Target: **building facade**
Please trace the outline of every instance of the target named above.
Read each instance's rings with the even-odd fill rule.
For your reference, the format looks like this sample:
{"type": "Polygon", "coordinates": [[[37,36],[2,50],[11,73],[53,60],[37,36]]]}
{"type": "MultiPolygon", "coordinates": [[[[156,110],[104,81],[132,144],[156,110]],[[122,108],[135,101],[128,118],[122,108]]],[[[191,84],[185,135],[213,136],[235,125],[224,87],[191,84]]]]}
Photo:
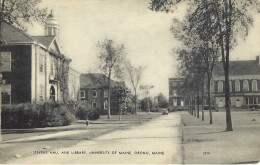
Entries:
{"type": "MultiPolygon", "coordinates": [[[[260,88],[259,90],[260,82],[260,61],[258,55],[255,60],[230,61],[229,73],[230,99],[230,103],[232,108],[247,108],[251,105],[255,105],[260,103],[260,88]]],[[[211,90],[212,104],[216,108],[220,109],[225,107],[225,90],[224,86],[225,80],[224,72],[222,63],[220,63],[215,66],[213,73],[211,84],[211,90]]],[[[183,79],[179,78],[169,78],[169,105],[176,107],[185,105],[189,104],[187,100],[185,102],[185,97],[181,93],[181,87],[183,79]]],[[[206,96],[207,92],[206,83],[205,81],[204,93],[205,91],[204,105],[207,105],[207,100],[206,96]]]]}
{"type": "MultiPolygon", "coordinates": [[[[108,94],[107,77],[103,74],[95,73],[92,73],[88,74],[81,74],[80,79],[80,99],[83,100],[87,101],[91,104],[93,108],[98,109],[103,111],[107,111],[108,109],[108,94]]],[[[120,95],[124,95],[126,91],[125,90],[125,86],[124,82],[118,82],[111,80],[111,85],[112,87],[110,96],[111,100],[110,109],[110,113],[114,115],[118,114],[123,102],[122,101],[122,96],[120,95]]]]}
{"type": "Polygon", "coordinates": [[[183,78],[169,78],[169,107],[175,109],[184,109],[189,105],[189,101],[183,93],[182,88],[183,82],[183,78]]]}
{"type": "MultiPolygon", "coordinates": [[[[7,72],[3,72],[2,91],[2,103],[6,104],[15,103],[13,104],[31,102],[58,101],[62,99],[61,84],[59,78],[59,73],[61,72],[61,68],[66,64],[68,69],[69,69],[68,74],[73,73],[69,68],[70,59],[65,56],[59,44],[58,37],[59,26],[57,21],[51,12],[46,20],[45,29],[45,36],[31,36],[21,30],[16,28],[12,25],[5,22],[2,24],[3,36],[5,43],[0,45],[1,61],[5,58],[10,60],[11,71],[7,72]]],[[[68,75],[69,79],[73,75],[68,75]]],[[[79,82],[79,74],[78,76],[78,84],[79,82]]],[[[79,91],[79,85],[77,87],[79,91]]]]}
{"type": "MultiPolygon", "coordinates": [[[[231,107],[240,108],[245,108],[250,106],[251,105],[259,104],[260,96],[260,91],[259,87],[260,83],[260,68],[259,55],[258,57],[257,55],[256,60],[234,61],[230,61],[230,71],[229,76],[230,82],[229,80],[230,92],[230,99],[231,107]]],[[[223,67],[219,66],[216,66],[214,73],[213,79],[214,83],[214,97],[216,105],[217,108],[221,108],[225,107],[225,94],[224,81],[225,79],[224,74],[223,67]]]]}

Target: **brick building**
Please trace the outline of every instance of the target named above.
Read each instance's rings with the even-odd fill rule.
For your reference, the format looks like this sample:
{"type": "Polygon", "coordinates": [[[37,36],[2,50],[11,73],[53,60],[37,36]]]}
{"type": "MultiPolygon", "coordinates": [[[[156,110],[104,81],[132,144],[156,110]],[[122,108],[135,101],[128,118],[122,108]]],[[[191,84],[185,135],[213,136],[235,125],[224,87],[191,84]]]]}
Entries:
{"type": "MultiPolygon", "coordinates": [[[[103,74],[99,73],[91,73],[89,74],[81,74],[80,79],[80,99],[88,101],[92,106],[94,108],[99,109],[105,111],[108,109],[108,89],[107,82],[108,78],[103,74]]],[[[111,97],[111,102],[110,107],[111,111],[110,113],[114,115],[119,113],[119,109],[123,103],[121,100],[121,95],[125,93],[126,92],[125,83],[123,82],[118,82],[111,80],[111,86],[112,86],[110,99],[111,97]]]]}
{"type": "MultiPolygon", "coordinates": [[[[230,83],[230,97],[231,107],[236,108],[246,108],[251,105],[255,105],[260,103],[260,88],[259,90],[260,82],[260,61],[258,55],[255,60],[230,61],[229,85],[230,83]]],[[[215,67],[213,73],[212,79],[211,86],[212,105],[215,105],[216,108],[225,108],[225,93],[224,84],[225,80],[223,67],[222,63],[218,63],[215,67]]],[[[175,107],[188,105],[189,103],[181,93],[181,89],[180,87],[182,83],[183,79],[181,78],[169,78],[169,105],[175,107]]],[[[207,90],[206,85],[208,83],[204,82],[205,86],[204,90],[205,92],[204,105],[208,104],[206,100],[207,98],[206,94],[207,90]]]]}
{"type": "MultiPolygon", "coordinates": [[[[234,61],[230,61],[230,71],[229,76],[230,82],[229,80],[230,88],[230,95],[231,107],[241,108],[242,107],[247,107],[250,105],[255,104],[259,104],[260,98],[260,91],[259,87],[260,83],[260,65],[259,56],[257,56],[255,60],[234,61]]],[[[213,79],[214,83],[214,91],[213,93],[217,109],[218,108],[226,107],[225,106],[225,95],[224,82],[225,78],[224,77],[224,73],[222,65],[220,65],[215,67],[213,79]]]]}
{"type": "Polygon", "coordinates": [[[183,84],[183,78],[169,78],[169,104],[170,108],[184,109],[185,108],[189,105],[189,101],[183,93],[182,91],[182,87],[181,87],[183,84]]]}
{"type": "MultiPolygon", "coordinates": [[[[46,21],[45,28],[45,36],[32,36],[8,23],[4,22],[2,23],[3,37],[5,41],[4,45],[0,45],[1,61],[4,59],[9,59],[11,68],[11,72],[3,72],[2,91],[2,104],[33,102],[54,101],[62,99],[61,95],[62,95],[60,88],[60,83],[57,78],[58,71],[57,67],[63,65],[62,61],[67,61],[69,66],[71,60],[65,56],[60,46],[58,39],[59,25],[52,13],[50,13],[46,21]]],[[[73,85],[75,87],[74,92],[79,93],[79,74],[77,71],[69,69],[68,79],[73,79],[73,84],[68,84],[69,88],[73,85]]],[[[75,97],[70,99],[77,99],[75,97]]]]}

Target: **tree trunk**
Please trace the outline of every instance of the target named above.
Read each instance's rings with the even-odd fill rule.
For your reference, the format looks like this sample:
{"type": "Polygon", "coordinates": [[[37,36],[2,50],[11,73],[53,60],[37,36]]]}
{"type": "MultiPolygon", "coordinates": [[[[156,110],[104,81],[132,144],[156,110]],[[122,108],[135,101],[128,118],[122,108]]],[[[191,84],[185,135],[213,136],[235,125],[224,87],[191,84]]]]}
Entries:
{"type": "Polygon", "coordinates": [[[137,97],[136,88],[135,91],[135,108],[134,113],[136,117],[137,114],[137,97]]]}
{"type": "Polygon", "coordinates": [[[110,111],[111,111],[110,106],[111,108],[110,104],[111,100],[110,96],[111,98],[111,87],[110,83],[111,75],[111,70],[109,69],[108,83],[108,114],[107,115],[109,116],[107,116],[109,120],[111,118],[110,111]]]}
{"type": "Polygon", "coordinates": [[[194,115],[196,118],[196,95],[194,95],[194,115]]]}
{"type": "Polygon", "coordinates": [[[204,79],[203,77],[202,88],[202,92],[201,97],[202,95],[202,121],[204,121],[204,79]]]}
{"type": "Polygon", "coordinates": [[[199,118],[199,110],[200,110],[199,106],[200,102],[199,92],[198,90],[197,103],[197,118],[199,118]]]}
{"type": "Polygon", "coordinates": [[[193,115],[193,109],[194,105],[193,107],[194,103],[193,95],[191,95],[191,115],[193,115]]]}
{"type": "Polygon", "coordinates": [[[226,17],[226,20],[227,34],[225,37],[226,41],[226,51],[225,68],[224,67],[225,75],[225,95],[226,119],[226,131],[233,131],[232,126],[231,114],[230,107],[230,98],[229,75],[229,56],[230,44],[231,26],[231,21],[232,11],[231,0],[229,0],[229,4],[226,3],[226,8],[229,8],[228,16],[229,20],[228,21],[226,17]]]}
{"type": "Polygon", "coordinates": [[[210,124],[213,124],[212,114],[211,103],[211,96],[210,91],[211,93],[210,81],[210,77],[208,74],[208,80],[207,84],[208,92],[208,104],[209,108],[210,120],[210,124]]]}

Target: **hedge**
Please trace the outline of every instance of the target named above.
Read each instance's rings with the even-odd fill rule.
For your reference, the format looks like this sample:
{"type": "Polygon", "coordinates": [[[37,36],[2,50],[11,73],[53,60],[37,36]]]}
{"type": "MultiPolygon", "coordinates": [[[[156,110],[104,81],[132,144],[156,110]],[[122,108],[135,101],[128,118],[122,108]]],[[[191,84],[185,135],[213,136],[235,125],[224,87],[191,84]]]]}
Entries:
{"type": "Polygon", "coordinates": [[[70,125],[75,119],[75,118],[83,120],[89,119],[90,120],[96,120],[100,118],[100,114],[106,113],[102,111],[97,109],[93,109],[89,103],[85,101],[69,101],[65,103],[56,103],[48,102],[41,104],[34,104],[28,103],[13,105],[6,105],[2,106],[2,117],[1,115],[2,123],[2,129],[20,129],[29,128],[46,127],[63,126],[70,125]]]}

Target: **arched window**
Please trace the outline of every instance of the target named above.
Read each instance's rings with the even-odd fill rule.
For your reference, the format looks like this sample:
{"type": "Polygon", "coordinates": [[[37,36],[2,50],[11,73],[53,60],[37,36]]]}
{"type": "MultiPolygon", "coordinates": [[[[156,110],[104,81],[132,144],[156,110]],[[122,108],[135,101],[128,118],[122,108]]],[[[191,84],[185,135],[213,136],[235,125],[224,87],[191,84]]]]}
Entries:
{"type": "Polygon", "coordinates": [[[222,81],[218,81],[218,92],[223,92],[223,82],[222,81]]]}
{"type": "Polygon", "coordinates": [[[232,92],[232,81],[229,81],[229,84],[230,92],[232,92]]]}
{"type": "Polygon", "coordinates": [[[240,91],[240,82],[241,81],[237,80],[235,82],[235,91],[238,92],[240,91]]]}
{"type": "Polygon", "coordinates": [[[243,83],[243,91],[249,91],[249,87],[248,80],[244,80],[243,83]]]}
{"type": "Polygon", "coordinates": [[[257,81],[255,80],[253,80],[252,83],[252,91],[258,91],[257,81]]]}

